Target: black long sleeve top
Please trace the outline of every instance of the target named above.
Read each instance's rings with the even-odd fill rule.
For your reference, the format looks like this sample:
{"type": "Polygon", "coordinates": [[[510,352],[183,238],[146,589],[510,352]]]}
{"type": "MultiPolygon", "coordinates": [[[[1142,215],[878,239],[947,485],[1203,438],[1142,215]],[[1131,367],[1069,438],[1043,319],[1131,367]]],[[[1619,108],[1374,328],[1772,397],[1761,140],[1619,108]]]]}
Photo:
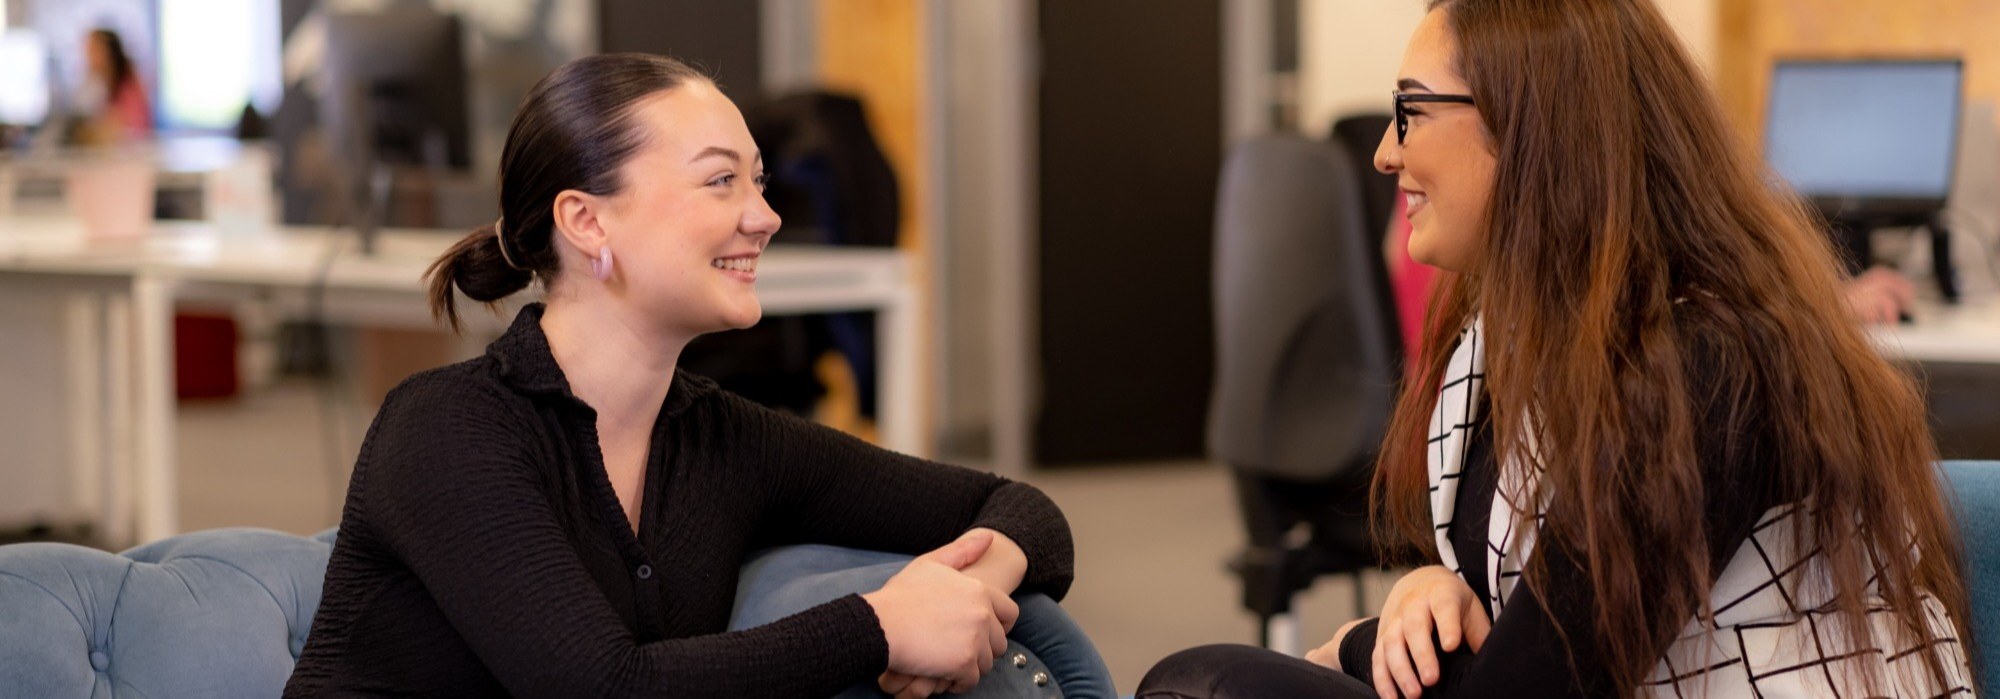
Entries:
{"type": "Polygon", "coordinates": [[[943,545],[971,527],[989,527],[1015,539],[1029,559],[1023,588],[1061,598],[1072,580],[1073,546],[1065,519],[1050,499],[1027,484],[884,451],[827,428],[761,408],[692,375],[676,374],[652,432],[637,534],[629,524],[604,469],[591,408],[573,395],[540,327],[542,306],[523,309],[508,332],[480,358],[415,375],[389,394],[360,451],[313,629],[284,695],[290,697],[372,694],[571,696],[820,697],[873,678],[887,667],[887,642],[870,604],[853,594],[758,628],[726,633],[740,566],[750,552],[768,546],[810,542],[915,554],[943,545]]]}

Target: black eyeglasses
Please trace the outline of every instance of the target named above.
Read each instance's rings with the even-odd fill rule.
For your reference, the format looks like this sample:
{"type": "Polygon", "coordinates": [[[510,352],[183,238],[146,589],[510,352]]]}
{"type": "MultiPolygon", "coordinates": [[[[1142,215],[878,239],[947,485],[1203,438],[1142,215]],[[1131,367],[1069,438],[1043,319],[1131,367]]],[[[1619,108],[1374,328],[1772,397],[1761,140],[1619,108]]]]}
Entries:
{"type": "Polygon", "coordinates": [[[1408,130],[1410,110],[1406,105],[1410,103],[1454,103],[1470,105],[1475,103],[1473,97],[1466,95],[1420,93],[1407,93],[1396,90],[1393,94],[1396,132],[1399,146],[1403,144],[1408,130]]]}

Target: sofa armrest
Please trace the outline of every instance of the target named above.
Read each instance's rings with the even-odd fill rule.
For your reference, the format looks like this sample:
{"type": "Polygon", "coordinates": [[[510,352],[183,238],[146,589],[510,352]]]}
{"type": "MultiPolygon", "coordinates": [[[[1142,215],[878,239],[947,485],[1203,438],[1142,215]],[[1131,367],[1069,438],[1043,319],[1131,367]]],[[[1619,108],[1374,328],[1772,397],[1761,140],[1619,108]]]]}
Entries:
{"type": "MultiPolygon", "coordinates": [[[[819,545],[800,545],[771,549],[753,556],[743,569],[729,628],[734,630],[763,625],[845,595],[875,591],[906,565],[910,556],[819,545]]],[[[1069,699],[1094,699],[1115,697],[1108,668],[1079,626],[1053,600],[1042,594],[1016,594],[1021,614],[1009,636],[1009,649],[993,670],[971,693],[956,695],[974,698],[1027,697],[1065,697],[1069,699]]],[[[840,695],[843,699],[883,696],[870,682],[840,695]]]]}

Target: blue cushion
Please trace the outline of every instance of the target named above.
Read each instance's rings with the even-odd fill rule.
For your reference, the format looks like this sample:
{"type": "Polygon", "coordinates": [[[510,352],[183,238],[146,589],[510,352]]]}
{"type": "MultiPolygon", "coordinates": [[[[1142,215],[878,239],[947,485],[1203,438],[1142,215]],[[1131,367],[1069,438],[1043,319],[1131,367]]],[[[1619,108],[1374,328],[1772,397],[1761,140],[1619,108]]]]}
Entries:
{"type": "Polygon", "coordinates": [[[282,692],[319,602],[331,543],[263,530],[235,529],[211,531],[168,539],[119,554],[63,544],[23,544],[0,547],[0,669],[0,694],[11,696],[275,696],[282,692]]]}
{"type": "Polygon", "coordinates": [[[2000,535],[2000,485],[2000,462],[1957,461],[1942,463],[1942,470],[1949,485],[1959,533],[1964,549],[1968,594],[1971,608],[1973,633],[1979,644],[1979,656],[1973,659],[1990,687],[2000,670],[2000,535]]]}
{"type": "MultiPolygon", "coordinates": [[[[1009,648],[999,665],[970,692],[959,696],[976,698],[1027,697],[1067,697],[1071,699],[1094,699],[1115,697],[1107,666],[1075,622],[1052,599],[1040,594],[1016,594],[1021,613],[1009,636],[1009,648]],[[1036,679],[1047,679],[1046,685],[1035,684],[1036,679]]],[[[730,626],[733,631],[765,624],[848,594],[872,592],[880,587],[910,560],[909,556],[818,545],[801,545],[770,550],[753,557],[744,569],[730,626]]],[[[872,699],[884,696],[871,682],[839,695],[841,699],[872,699]]]]}

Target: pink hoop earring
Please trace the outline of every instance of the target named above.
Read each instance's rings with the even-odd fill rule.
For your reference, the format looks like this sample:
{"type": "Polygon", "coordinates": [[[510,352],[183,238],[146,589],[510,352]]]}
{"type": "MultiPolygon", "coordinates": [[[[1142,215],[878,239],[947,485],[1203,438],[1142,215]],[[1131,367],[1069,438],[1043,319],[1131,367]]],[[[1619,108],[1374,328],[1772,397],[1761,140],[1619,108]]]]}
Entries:
{"type": "Polygon", "coordinates": [[[592,260],[591,266],[594,277],[602,282],[610,279],[614,263],[613,255],[609,246],[601,248],[599,256],[592,260]]]}

